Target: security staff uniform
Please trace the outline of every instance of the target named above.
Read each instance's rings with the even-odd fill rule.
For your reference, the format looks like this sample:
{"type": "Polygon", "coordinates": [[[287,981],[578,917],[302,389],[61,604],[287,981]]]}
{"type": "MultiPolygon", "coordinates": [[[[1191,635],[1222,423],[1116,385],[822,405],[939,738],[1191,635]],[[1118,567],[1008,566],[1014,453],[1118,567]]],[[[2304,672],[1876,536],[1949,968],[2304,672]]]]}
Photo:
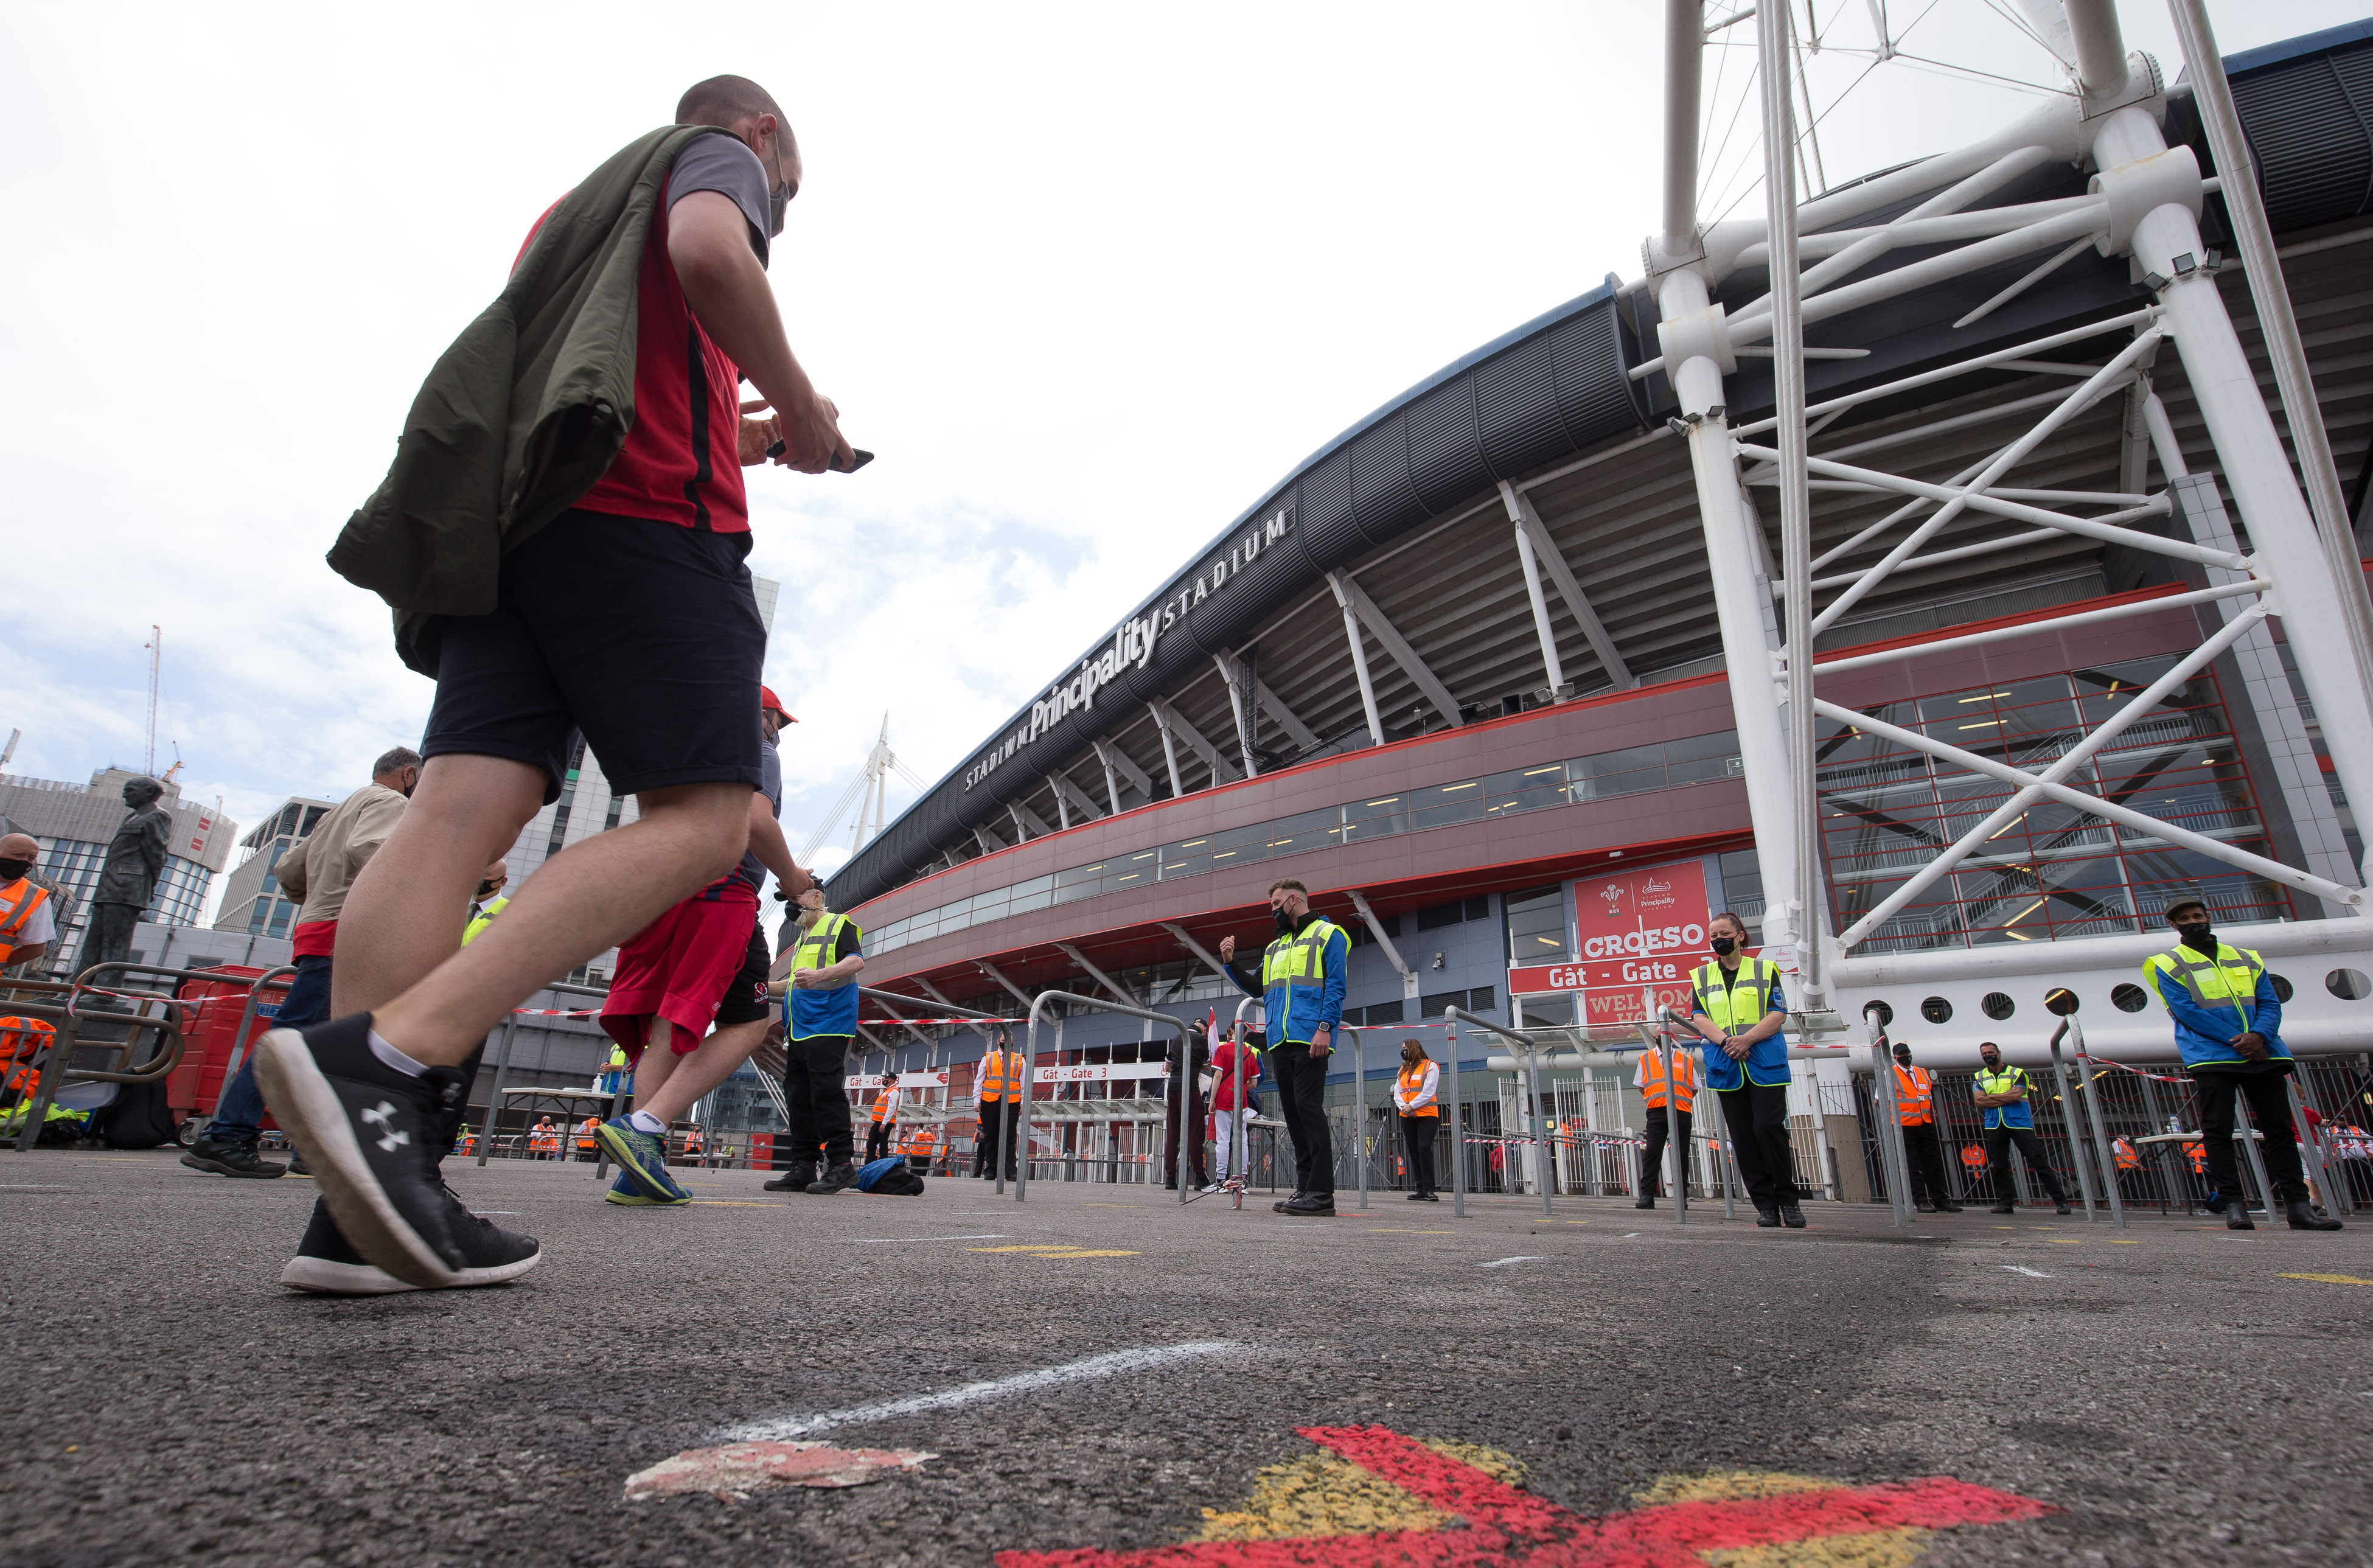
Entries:
{"type": "Polygon", "coordinates": [[[467,946],[484,932],[510,901],[507,896],[497,896],[474,907],[465,927],[462,945],[467,946]]]}
{"type": "Polygon", "coordinates": [[[870,1163],[886,1157],[895,1131],[897,1101],[900,1092],[894,1080],[879,1092],[871,1108],[869,1131],[866,1147],[866,1162],[870,1163]]]}
{"type": "Polygon", "coordinates": [[[1909,1050],[1900,1047],[1891,1068],[1895,1075],[1897,1113],[1905,1150],[1909,1189],[1916,1209],[1948,1213],[1961,1211],[1961,1206],[1954,1200],[1946,1176],[1935,1112],[1934,1075],[1925,1068],[1911,1064],[1909,1050]]]}
{"type": "Polygon", "coordinates": [[[1411,1183],[1409,1200],[1439,1201],[1435,1195],[1434,1155],[1442,1115],[1438,1102],[1440,1065],[1428,1057],[1410,1063],[1406,1059],[1396,1078],[1393,1096],[1400,1125],[1411,1183]]]}
{"type": "Polygon", "coordinates": [[[1349,939],[1342,930],[1315,911],[1307,911],[1265,949],[1257,989],[1231,965],[1230,975],[1242,991],[1264,1000],[1268,1066],[1278,1087],[1280,1111],[1293,1145],[1297,1170],[1296,1196],[1317,1203],[1297,1212],[1332,1212],[1335,1186],[1331,1137],[1323,1106],[1328,1060],[1312,1056],[1308,1047],[1321,1027],[1332,1033],[1339,1026],[1346,987],[1349,939]]]}
{"type": "MultiPolygon", "coordinates": [[[[788,1176],[795,1179],[801,1164],[821,1148],[826,1171],[854,1165],[854,1141],[845,1082],[847,1057],[854,1039],[859,1006],[859,983],[853,977],[838,986],[824,989],[788,989],[783,1002],[786,1031],[784,1082],[791,1131],[792,1158],[788,1176]]],[[[859,927],[847,915],[824,911],[803,931],[793,951],[789,972],[820,970],[861,953],[859,927]]]]}
{"type": "MultiPolygon", "coordinates": [[[[1718,1044],[1706,1040],[1701,1048],[1703,1082],[1714,1092],[1733,1143],[1734,1157],[1763,1225],[1777,1224],[1801,1199],[1793,1177],[1794,1155],[1787,1128],[1787,1086],[1791,1081],[1783,1029],[1754,1044],[1744,1061],[1735,1060],[1718,1044]]],[[[1736,1036],[1751,1030],[1771,1011],[1786,1012],[1781,972],[1776,965],[1760,957],[1736,954],[1737,965],[1729,968],[1718,958],[1691,971],[1694,1010],[1724,1035],[1736,1036]]]]}
{"type": "Polygon", "coordinates": [[[1677,1139],[1683,1152],[1685,1171],[1697,1083],[1696,1059],[1687,1051],[1676,1049],[1671,1054],[1671,1082],[1667,1083],[1664,1055],[1656,1050],[1643,1051],[1635,1069],[1634,1086],[1642,1091],[1645,1107],[1646,1141],[1642,1153],[1637,1208],[1653,1208],[1660,1190],[1667,1141],[1677,1139]]]}
{"type": "Polygon", "coordinates": [[[976,1177],[993,1178],[997,1169],[995,1151],[1001,1145],[1005,1179],[1014,1180],[1019,1104],[1023,1075],[1022,1057],[1009,1046],[991,1044],[981,1063],[977,1107],[978,1131],[971,1174],[976,1177]]]}
{"type": "MultiPolygon", "coordinates": [[[[2062,1214],[2070,1211],[2066,1195],[2035,1129],[2030,1100],[2023,1099],[2010,1104],[1981,1107],[1987,1162],[1992,1173],[1995,1200],[1993,1212],[2012,1213],[2016,1206],[2008,1159],[2015,1144],[2062,1214]]],[[[2035,1087],[2024,1069],[2005,1065],[1980,1068],[1974,1084],[1980,1094],[1999,1094],[2024,1088],[2031,1097],[2035,1087]]]]}
{"type": "Polygon", "coordinates": [[[2226,1208],[2232,1228],[2250,1228],[2246,1202],[2227,1207],[2225,1201],[2243,1192],[2233,1141],[2237,1127],[2236,1094],[2248,1098],[2250,1119],[2262,1139],[2262,1155],[2274,1199],[2289,1210],[2292,1229],[2339,1229],[2340,1222],[2313,1216],[2285,1082],[2297,1070],[2291,1053],[2281,1038],[2282,1001],[2258,954],[2202,933],[2199,947],[2188,939],[2147,960],[2143,966],[2146,987],[2164,1002],[2174,1021],[2176,1042],[2195,1088],[2203,1155],[2213,1189],[2211,1208],[2226,1208]],[[2252,1033],[2264,1041],[2263,1059],[2250,1060],[2236,1040],[2252,1033]]]}
{"type": "Polygon", "coordinates": [[[18,950],[42,946],[55,942],[54,907],[50,890],[34,882],[29,872],[0,887],[0,969],[15,962],[18,950]]]}

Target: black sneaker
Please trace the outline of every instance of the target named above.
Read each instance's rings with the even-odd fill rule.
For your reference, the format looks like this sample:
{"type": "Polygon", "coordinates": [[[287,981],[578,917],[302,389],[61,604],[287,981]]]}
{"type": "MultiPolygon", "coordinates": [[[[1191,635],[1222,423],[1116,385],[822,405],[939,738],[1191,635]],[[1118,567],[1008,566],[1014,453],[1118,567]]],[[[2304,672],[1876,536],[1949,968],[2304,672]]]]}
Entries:
{"type": "Polygon", "coordinates": [[[1272,1203],[1273,1211],[1282,1213],[1287,1211],[1290,1204],[1302,1200],[1307,1195],[1297,1188],[1288,1199],[1272,1203]]]}
{"type": "Polygon", "coordinates": [[[816,1177],[817,1172],[813,1163],[792,1164],[780,1176],[763,1184],[763,1190],[773,1192],[803,1191],[816,1177]]]}
{"type": "Polygon", "coordinates": [[[201,1136],[180,1159],[181,1164],[193,1169],[227,1176],[254,1178],[276,1178],[286,1174],[287,1166],[263,1160],[255,1141],[228,1141],[218,1143],[201,1136]]]}
{"type": "Polygon", "coordinates": [[[1782,1223],[1788,1228],[1806,1228],[1807,1222],[1799,1205],[1794,1201],[1780,1205],[1779,1211],[1782,1223]]]}
{"type": "Polygon", "coordinates": [[[1333,1217],[1336,1213],[1334,1196],[1330,1193],[1321,1194],[1304,1194],[1281,1205],[1279,1211],[1288,1215],[1304,1217],[1333,1217]]]}
{"type": "Polygon", "coordinates": [[[1756,1223],[1759,1228],[1779,1228],[1782,1223],[1780,1213],[1776,1205],[1758,1203],[1756,1223]]]}
{"type": "Polygon", "coordinates": [[[1422,1201],[1438,1203],[1441,1199],[1437,1194],[1430,1192],[1420,1195],[1422,1201]]]}
{"type": "Polygon", "coordinates": [[[2067,1216],[2073,1213],[2071,1203],[2065,1198],[2055,1200],[2056,1208],[2056,1214],[2060,1216],[2067,1216]]]}
{"type": "MultiPolygon", "coordinates": [[[[418,1288],[365,1261],[339,1232],[325,1205],[318,1200],[297,1256],[285,1267],[279,1280],[284,1285],[315,1293],[359,1295],[407,1293],[418,1288]]],[[[456,1288],[497,1284],[517,1278],[540,1262],[540,1249],[533,1238],[505,1231],[472,1212],[447,1188],[450,1227],[468,1263],[456,1279],[456,1288]]]]}
{"type": "Polygon", "coordinates": [[[301,1030],[275,1029],[263,1036],[255,1052],[258,1079],[268,1105],[299,1147],[306,1150],[336,1227],[365,1260],[419,1288],[443,1288],[460,1283],[467,1260],[453,1235],[437,1161],[445,1145],[437,1134],[467,1086],[460,1071],[435,1067],[415,1077],[380,1063],[368,1046],[369,1013],[357,1013],[301,1030]]]}
{"type": "Polygon", "coordinates": [[[845,1162],[827,1167],[820,1177],[807,1186],[805,1190],[812,1195],[830,1196],[854,1187],[857,1179],[857,1167],[851,1163],[845,1162]]]}
{"type": "Polygon", "coordinates": [[[1936,1206],[1927,1201],[1921,1201],[1914,1204],[1915,1212],[1928,1214],[1938,1212],[1936,1206]]]}
{"type": "Polygon", "coordinates": [[[1940,1200],[1935,1205],[1937,1213],[1953,1214],[1964,1212],[1963,1206],[1956,1202],[1940,1200]]]}

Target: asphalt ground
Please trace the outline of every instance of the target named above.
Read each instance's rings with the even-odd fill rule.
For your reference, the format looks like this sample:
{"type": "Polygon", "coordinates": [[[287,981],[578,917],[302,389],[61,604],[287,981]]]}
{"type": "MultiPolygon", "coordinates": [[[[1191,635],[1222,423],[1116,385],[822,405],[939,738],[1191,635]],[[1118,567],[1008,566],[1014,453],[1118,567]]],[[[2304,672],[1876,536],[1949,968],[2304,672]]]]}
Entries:
{"type": "MultiPolygon", "coordinates": [[[[1210,1534],[1301,1538],[1394,1527],[1465,1543],[1475,1563],[1526,1557],[1297,1433],[1355,1426],[1498,1452],[1560,1519],[1829,1483],[1855,1489],[1940,1476],[2050,1506],[2043,1517],[1840,1537],[1736,1553],[1622,1557],[1542,1547],[1538,1562],[2325,1563],[2373,1562],[2373,1223],[2330,1235],[2142,1217],[2126,1232],[2039,1213],[1937,1217],[1899,1235],[1884,1211],[1811,1205],[1812,1229],[1768,1233],[1701,1206],[1687,1227],[1614,1201],[1475,1199],[1466,1219],[1389,1194],[1321,1222],[1135,1188],[1037,1182],[1021,1209],[975,1181],[935,1180],[921,1198],[767,1196],[753,1173],[684,1173],[699,1201],[677,1211],[606,1206],[584,1164],[450,1165],[464,1200],[544,1240],[545,1261],[512,1287],[365,1299],[310,1298],[275,1282],[313,1199],[310,1181],[228,1181],[150,1155],[47,1151],[0,1157],[11,1421],[0,1455],[0,1563],[990,1563],[997,1553],[1165,1547],[1210,1534]],[[812,1439],[935,1456],[847,1490],[770,1484],[628,1500],[627,1477],[760,1423],[852,1410],[812,1439]],[[1207,1347],[1033,1386],[997,1382],[1119,1352],[1207,1347]],[[865,1407],[992,1385],[890,1413],[865,1407]]],[[[1208,1550],[1196,1561],[1362,1562],[1360,1536],[1208,1550]]]]}

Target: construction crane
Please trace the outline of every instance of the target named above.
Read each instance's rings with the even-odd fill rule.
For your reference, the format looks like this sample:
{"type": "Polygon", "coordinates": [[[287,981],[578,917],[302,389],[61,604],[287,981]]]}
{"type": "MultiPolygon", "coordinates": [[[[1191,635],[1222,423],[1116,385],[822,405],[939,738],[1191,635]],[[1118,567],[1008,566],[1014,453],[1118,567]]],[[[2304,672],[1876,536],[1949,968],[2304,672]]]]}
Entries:
{"type": "MultiPolygon", "coordinates": [[[[177,741],[169,740],[169,744],[172,747],[174,757],[173,765],[163,774],[158,776],[159,781],[170,788],[173,784],[174,779],[184,765],[179,754],[177,741]]],[[[151,746],[152,767],[153,766],[153,740],[151,746]]]]}
{"type": "Polygon", "coordinates": [[[145,773],[153,777],[156,771],[156,738],[161,679],[161,626],[152,624],[152,639],[145,646],[151,653],[147,692],[145,773]]]}
{"type": "Polygon", "coordinates": [[[929,786],[898,759],[887,742],[888,716],[885,711],[878,739],[859,770],[823,817],[821,825],[803,846],[800,857],[802,863],[812,862],[815,854],[839,831],[845,815],[854,808],[854,815],[848,818],[851,855],[880,832],[885,820],[887,785],[893,774],[918,793],[929,786]]]}

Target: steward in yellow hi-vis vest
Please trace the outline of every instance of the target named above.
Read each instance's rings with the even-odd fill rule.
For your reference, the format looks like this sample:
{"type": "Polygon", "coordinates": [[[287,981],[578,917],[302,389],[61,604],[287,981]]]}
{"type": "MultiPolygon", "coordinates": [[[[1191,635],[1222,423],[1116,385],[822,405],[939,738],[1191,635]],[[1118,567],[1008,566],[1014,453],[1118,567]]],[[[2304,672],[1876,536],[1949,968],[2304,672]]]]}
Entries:
{"type": "Polygon", "coordinates": [[[1692,1024],[1702,1039],[1704,1085],[1713,1091],[1733,1141],[1733,1155],[1757,1210],[1759,1228],[1806,1226],[1794,1178],[1794,1155],[1787,1124],[1787,1091],[1790,1081],[1784,1028],[1786,1004],[1778,965],[1745,952],[1748,932],[1740,917],[1726,912],[1713,917],[1708,927],[1713,959],[1691,971],[1692,1024]]]}
{"type": "MultiPolygon", "coordinates": [[[[1347,979],[1349,939],[1343,930],[1311,908],[1307,887],[1296,878],[1283,878],[1270,885],[1268,902],[1277,935],[1265,951],[1257,984],[1234,965],[1235,937],[1223,938],[1219,954],[1232,979],[1245,994],[1264,1000],[1268,1066],[1279,1091],[1280,1110],[1292,1142],[1297,1169],[1295,1196],[1271,1207],[1280,1213],[1325,1218],[1335,1214],[1332,1141],[1323,1105],[1328,1053],[1340,1023],[1347,979]]],[[[1195,1063],[1179,1064],[1191,1078],[1195,1063]]]]}
{"type": "Polygon", "coordinates": [[[2305,1181],[2287,1081],[2297,1067],[2280,1036],[2283,999],[2258,954],[2216,939],[2207,907],[2200,899],[2187,897],[2168,907],[2165,916],[2179,939],[2169,949],[2148,959],[2143,967],[2146,988],[2163,1002],[2173,1019],[2176,1043],[2195,1085],[2204,1157],[2212,1186],[2209,1208],[2224,1211],[2230,1229],[2251,1229],[2233,1144],[2238,1129],[2236,1094],[2248,1098],[2269,1181],[2294,1230],[2339,1230],[2341,1222],[2316,1213],[2305,1181]]]}
{"type": "Polygon", "coordinates": [[[796,896],[795,907],[801,932],[789,946],[787,977],[768,983],[768,994],[781,998],[785,1036],[784,1094],[789,1124],[789,1163],[783,1174],[763,1187],[769,1191],[803,1190],[815,1195],[833,1195],[856,1184],[852,1112],[847,1093],[848,1055],[859,1019],[859,973],[864,966],[859,926],[848,917],[827,909],[823,889],[812,885],[796,896]]]}

